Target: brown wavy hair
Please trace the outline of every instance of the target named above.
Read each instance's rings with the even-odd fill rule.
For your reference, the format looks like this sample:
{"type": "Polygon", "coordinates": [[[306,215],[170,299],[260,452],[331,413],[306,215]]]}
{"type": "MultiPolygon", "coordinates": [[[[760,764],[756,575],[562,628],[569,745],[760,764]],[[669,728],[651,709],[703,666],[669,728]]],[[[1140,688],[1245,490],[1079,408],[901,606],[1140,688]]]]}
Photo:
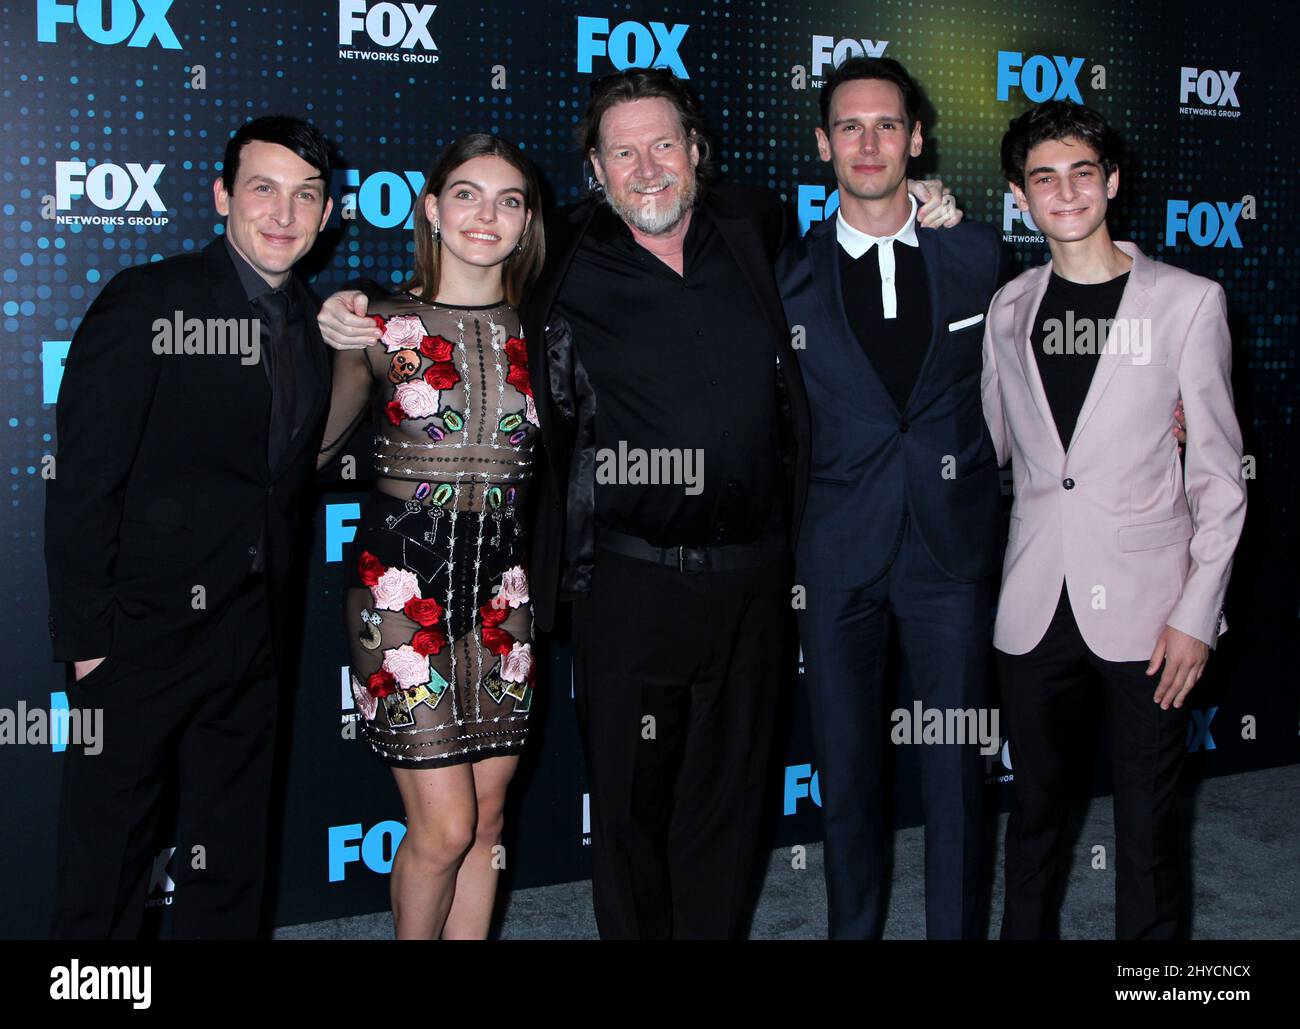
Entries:
{"type": "Polygon", "coordinates": [[[591,83],[591,95],[583,118],[575,130],[583,161],[588,161],[591,150],[599,151],[601,120],[610,109],[620,104],[645,98],[657,98],[667,100],[678,113],[685,138],[699,148],[699,160],[695,170],[698,204],[713,176],[712,149],[708,124],[698,102],[688,87],[669,70],[633,68],[606,76],[591,83]]]}
{"type": "Polygon", "coordinates": [[[425,211],[426,198],[440,193],[455,170],[467,161],[480,156],[494,156],[503,159],[520,172],[524,180],[525,206],[532,216],[522,239],[522,251],[513,251],[503,264],[503,283],[506,303],[517,307],[541,270],[545,254],[541,193],[536,171],[514,144],[500,137],[485,133],[472,133],[458,138],[445,149],[435,162],[416,201],[414,213],[415,268],[413,274],[403,285],[403,289],[418,290],[421,297],[431,301],[437,296],[441,267],[440,248],[432,239],[432,225],[425,211]]]}

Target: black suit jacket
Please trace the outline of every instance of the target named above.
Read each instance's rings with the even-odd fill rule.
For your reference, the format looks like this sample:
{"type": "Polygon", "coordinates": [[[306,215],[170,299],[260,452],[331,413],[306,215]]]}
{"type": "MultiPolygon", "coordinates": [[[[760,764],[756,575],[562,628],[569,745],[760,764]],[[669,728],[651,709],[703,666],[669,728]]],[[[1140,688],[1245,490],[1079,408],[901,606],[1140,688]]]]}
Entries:
{"type": "MultiPolygon", "coordinates": [[[[554,305],[578,247],[601,200],[594,197],[545,215],[547,259],[540,278],[521,307],[520,315],[528,345],[531,377],[543,441],[543,463],[532,486],[533,530],[529,578],[535,621],[544,632],[552,627],[560,594],[582,593],[594,542],[594,511],[589,503],[570,503],[569,484],[574,461],[582,463],[585,475],[594,465],[591,412],[582,402],[582,373],[575,367],[572,340],[565,326],[551,324],[554,305]]],[[[710,187],[702,200],[781,341],[779,351],[783,414],[783,454],[786,477],[786,522],[792,542],[797,536],[806,490],[809,443],[808,406],[772,269],[790,234],[788,213],[776,193],[763,189],[718,183],[710,187]]]]}
{"type": "Polygon", "coordinates": [[[906,405],[900,411],[844,315],[835,217],[816,225],[781,257],[778,275],[788,321],[806,328],[807,345],[798,355],[813,412],[813,427],[808,512],[796,550],[799,582],[841,589],[858,589],[878,579],[889,568],[902,536],[903,518],[908,515],[934,561],[955,581],[973,581],[992,573],[1000,563],[1002,532],[1000,477],[992,442],[983,418],[980,385],[984,315],[1005,271],[1000,239],[993,227],[965,222],[952,229],[916,229],[927,275],[932,313],[931,334],[921,371],[906,405]]]}
{"type": "Polygon", "coordinates": [[[155,319],[253,318],[254,314],[222,238],[200,252],[126,269],[112,279],[90,307],[70,346],[57,404],[58,452],[46,499],[46,557],[51,612],[49,621],[55,661],[83,660],[105,655],[156,668],[168,667],[204,638],[235,595],[261,538],[273,617],[272,636],[278,660],[285,658],[284,618],[275,611],[288,579],[293,536],[298,531],[328,408],[330,365],[313,316],[320,304],[299,279],[290,277],[316,367],[299,381],[310,391],[307,418],[275,469],[267,466],[270,389],[262,363],[243,364],[237,355],[171,355],[154,353],[155,319]]]}

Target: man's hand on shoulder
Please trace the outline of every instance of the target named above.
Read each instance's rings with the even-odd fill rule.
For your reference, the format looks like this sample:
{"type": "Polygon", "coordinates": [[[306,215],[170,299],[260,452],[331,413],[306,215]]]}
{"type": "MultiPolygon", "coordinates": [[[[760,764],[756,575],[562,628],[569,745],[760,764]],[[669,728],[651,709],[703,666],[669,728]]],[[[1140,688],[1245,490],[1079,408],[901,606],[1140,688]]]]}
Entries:
{"type": "Polygon", "coordinates": [[[940,179],[924,180],[912,180],[907,180],[908,192],[917,198],[921,205],[917,213],[917,223],[923,227],[934,228],[952,228],[963,220],[963,213],[957,206],[951,190],[946,189],[940,179]]]}
{"type": "Polygon", "coordinates": [[[317,317],[319,329],[324,340],[331,348],[341,351],[363,349],[378,342],[383,335],[373,317],[367,315],[368,299],[364,292],[348,290],[335,293],[324,302],[317,317]]]}

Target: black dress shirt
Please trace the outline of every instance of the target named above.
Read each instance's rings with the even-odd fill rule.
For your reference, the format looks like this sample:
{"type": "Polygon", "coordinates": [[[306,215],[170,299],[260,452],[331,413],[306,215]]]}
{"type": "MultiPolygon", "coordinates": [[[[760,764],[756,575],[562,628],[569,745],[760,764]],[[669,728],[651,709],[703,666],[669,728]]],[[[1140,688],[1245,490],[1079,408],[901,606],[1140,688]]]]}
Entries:
{"type": "Polygon", "coordinates": [[[557,298],[556,309],[572,327],[575,350],[595,392],[596,525],[643,538],[657,546],[699,546],[751,542],[781,528],[781,491],[777,380],[777,338],[743,272],[705,209],[696,208],[684,240],[683,274],[679,275],[636,242],[627,226],[603,204],[594,216],[557,298]],[[688,493],[683,483],[603,482],[599,469],[628,470],[631,462],[617,459],[620,449],[627,454],[667,449],[703,453],[697,493],[688,493]]]}
{"type": "Polygon", "coordinates": [[[1128,272],[1104,283],[1086,284],[1071,282],[1053,272],[1037,312],[1032,333],[1032,349],[1063,449],[1069,449],[1078,418],[1094,375],[1100,350],[1106,341],[1104,331],[1098,339],[1097,326],[1114,318],[1128,279],[1128,272]],[[1090,345],[1080,331],[1087,320],[1094,326],[1090,345]]]}

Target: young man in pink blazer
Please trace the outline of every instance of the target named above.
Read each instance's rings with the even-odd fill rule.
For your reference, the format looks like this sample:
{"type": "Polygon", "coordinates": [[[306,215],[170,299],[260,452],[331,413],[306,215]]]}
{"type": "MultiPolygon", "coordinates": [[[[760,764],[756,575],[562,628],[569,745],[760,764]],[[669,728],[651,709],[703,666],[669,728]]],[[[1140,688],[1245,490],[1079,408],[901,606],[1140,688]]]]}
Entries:
{"type": "Polygon", "coordinates": [[[1231,344],[1223,289],[1214,282],[1145,257],[1133,244],[1112,242],[1106,223],[1107,205],[1119,188],[1113,135],[1098,113],[1067,102],[1048,102],[1015,119],[1002,142],[1002,162],[1017,202],[1047,237],[1053,261],[1019,275],[993,298],[986,325],[982,382],[984,413],[1001,463],[1012,459],[1014,499],[994,636],[1015,777],[1015,798],[1006,838],[1006,896],[1002,938],[1041,938],[1054,935],[1059,881],[1069,859],[1061,840],[1077,782],[1092,769],[1092,707],[1103,704],[1112,744],[1116,838],[1116,931],[1119,938],[1170,938],[1177,932],[1182,898],[1176,789],[1186,746],[1186,701],[1223,626],[1221,607],[1245,510],[1241,438],[1230,387],[1231,344]],[[1191,436],[1183,465],[1167,417],[1181,395],[1191,436]]]}

